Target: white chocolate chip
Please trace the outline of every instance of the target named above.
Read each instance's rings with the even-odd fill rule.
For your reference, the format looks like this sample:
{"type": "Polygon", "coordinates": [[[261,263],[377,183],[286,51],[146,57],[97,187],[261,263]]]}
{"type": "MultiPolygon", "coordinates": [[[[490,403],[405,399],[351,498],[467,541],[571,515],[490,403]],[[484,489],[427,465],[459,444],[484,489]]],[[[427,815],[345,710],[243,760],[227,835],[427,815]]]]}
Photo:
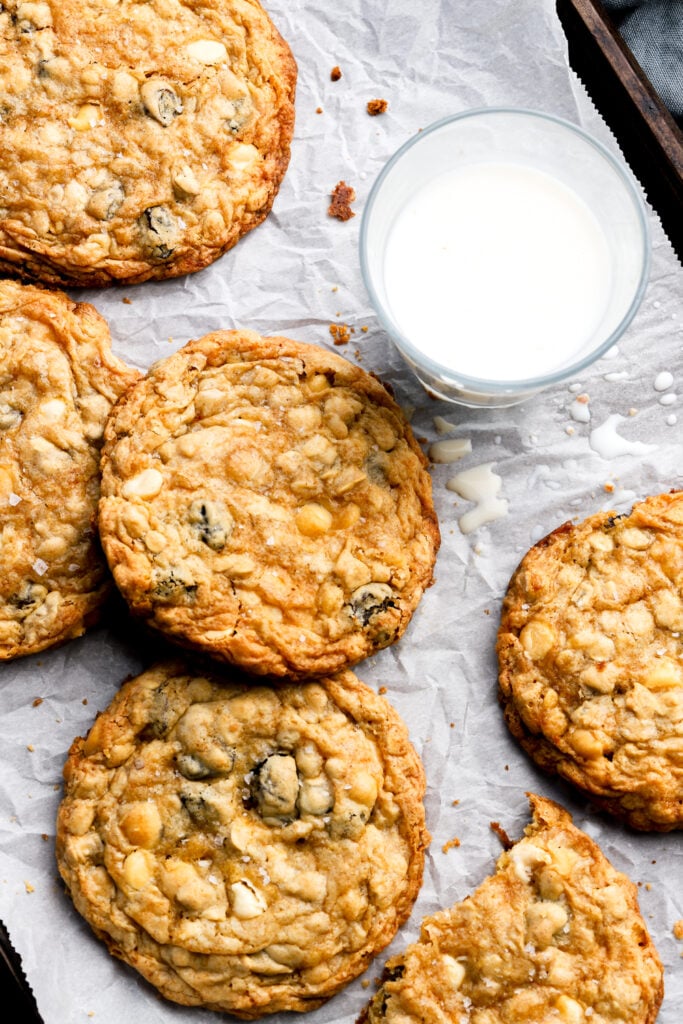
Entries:
{"type": "Polygon", "coordinates": [[[148,499],[157,495],[161,490],[163,483],[163,476],[159,471],[153,468],[147,468],[124,483],[122,490],[123,498],[139,497],[143,499],[148,499]]]}
{"type": "Polygon", "coordinates": [[[227,61],[227,51],[224,44],[215,40],[198,40],[189,44],[185,47],[186,51],[191,58],[205,65],[212,65],[227,61]]]}
{"type": "Polygon", "coordinates": [[[250,144],[238,143],[234,143],[229,152],[229,162],[232,169],[236,171],[244,171],[253,165],[257,160],[259,155],[256,147],[250,144]]]}
{"type": "Polygon", "coordinates": [[[232,894],[231,903],[234,915],[242,920],[247,920],[258,916],[264,912],[267,906],[265,898],[246,879],[231,884],[230,889],[232,894]]]}
{"type": "Polygon", "coordinates": [[[69,125],[77,131],[86,131],[96,126],[102,119],[102,112],[99,106],[92,104],[84,104],[75,116],[68,119],[69,125]]]}
{"type": "Polygon", "coordinates": [[[448,421],[444,418],[440,416],[434,416],[433,421],[434,427],[438,434],[442,435],[452,433],[457,429],[457,425],[448,421]]]}
{"type": "Polygon", "coordinates": [[[55,398],[42,403],[39,407],[39,413],[42,418],[49,421],[55,421],[61,419],[64,415],[66,411],[66,405],[60,398],[55,398]]]}
{"type": "Polygon", "coordinates": [[[454,438],[436,442],[430,446],[429,452],[429,456],[432,462],[443,464],[455,462],[472,452],[472,445],[470,439],[462,438],[454,438]]]}
{"type": "Polygon", "coordinates": [[[445,977],[450,988],[457,991],[461,986],[466,974],[465,966],[459,961],[447,954],[443,954],[441,959],[445,977]]]}
{"type": "Polygon", "coordinates": [[[181,198],[186,196],[188,197],[198,195],[201,190],[200,186],[193,171],[187,164],[175,167],[171,175],[174,190],[181,198]]]}
{"type": "Polygon", "coordinates": [[[561,1021],[565,1024],[580,1024],[584,1019],[584,1014],[583,1007],[574,999],[562,993],[558,998],[555,1005],[559,1013],[561,1021]]]}
{"type": "Polygon", "coordinates": [[[531,843],[516,845],[510,852],[510,856],[516,873],[520,880],[525,883],[530,883],[532,868],[551,863],[551,858],[548,853],[531,843]]]}

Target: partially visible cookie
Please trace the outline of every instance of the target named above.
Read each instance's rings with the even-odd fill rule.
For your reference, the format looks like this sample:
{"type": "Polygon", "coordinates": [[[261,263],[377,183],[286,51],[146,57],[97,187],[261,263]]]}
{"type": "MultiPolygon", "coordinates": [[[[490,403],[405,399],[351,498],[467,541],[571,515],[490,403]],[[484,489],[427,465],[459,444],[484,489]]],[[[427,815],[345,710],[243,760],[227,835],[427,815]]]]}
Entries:
{"type": "Polygon", "coordinates": [[[111,354],[108,325],[91,305],[73,303],[66,295],[0,280],[0,604],[0,661],[33,653],[80,634],[95,617],[112,583],[92,525],[99,495],[99,459],[105,420],[118,396],[140,376],[111,354]]]}
{"type": "Polygon", "coordinates": [[[571,817],[556,803],[530,794],[533,822],[525,829],[525,837],[500,856],[496,871],[465,901],[423,920],[420,940],[387,962],[381,987],[360,1019],[368,1024],[522,1024],[654,1024],[663,994],[662,966],[639,910],[635,886],[626,876],[616,871],[591,839],[572,824],[571,817]]]}
{"type": "Polygon", "coordinates": [[[372,956],[385,947],[409,913],[420,886],[427,836],[423,810],[424,772],[400,718],[390,705],[349,672],[301,685],[255,686],[241,679],[200,676],[181,663],[164,663],[125,684],[85,738],[74,741],[64,770],[65,788],[56,829],[59,869],[77,908],[113,953],[134,967],[168,999],[252,1018],[280,1010],[307,1010],[319,1005],[364,970],[372,956]]]}
{"type": "Polygon", "coordinates": [[[145,0],[40,0],[4,0],[0,7],[0,271],[35,281],[89,286],[167,278],[196,271],[212,262],[267,216],[288,164],[294,120],[295,63],[289,49],[257,0],[145,0]]]}
{"type": "Polygon", "coordinates": [[[639,829],[665,831],[683,828],[683,661],[680,650],[683,631],[683,491],[651,497],[635,506],[631,514],[599,513],[576,525],[567,523],[533,546],[514,573],[504,601],[498,643],[500,694],[508,726],[524,748],[543,769],[555,772],[583,790],[600,807],[639,829]]]}
{"type": "Polygon", "coordinates": [[[263,338],[251,331],[213,332],[155,365],[118,405],[107,427],[99,521],[103,545],[116,581],[133,612],[174,640],[257,673],[295,678],[330,673],[355,663],[400,638],[431,578],[439,537],[426,462],[399,407],[376,378],[326,349],[277,337],[263,338]]]}

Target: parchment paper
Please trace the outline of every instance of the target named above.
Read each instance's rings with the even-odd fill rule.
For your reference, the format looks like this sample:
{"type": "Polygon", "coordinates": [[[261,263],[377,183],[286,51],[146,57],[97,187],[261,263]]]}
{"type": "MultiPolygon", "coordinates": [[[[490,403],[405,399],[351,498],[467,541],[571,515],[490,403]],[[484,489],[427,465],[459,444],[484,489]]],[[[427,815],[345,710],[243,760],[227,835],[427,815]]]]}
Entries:
{"type": "MultiPolygon", "coordinates": [[[[682,835],[636,835],[603,818],[534,768],[508,735],[497,704],[494,644],[501,598],[512,570],[529,545],[563,521],[605,508],[628,509],[633,499],[682,485],[683,398],[663,406],[653,381],[662,370],[674,374],[670,395],[683,388],[683,313],[681,268],[657,220],[652,215],[653,267],[643,306],[613,356],[595,365],[578,381],[554,387],[526,404],[507,411],[470,411],[428,400],[380,330],[361,281],[357,253],[360,214],[372,181],[386,160],[409,136],[439,118],[473,106],[503,104],[538,108],[578,121],[613,148],[615,144],[568,68],[564,38],[551,0],[351,0],[333,4],[304,0],[271,0],[266,4],[300,64],[296,132],[290,169],[270,218],[216,264],[195,276],[160,284],[81,293],[110,320],[116,353],[142,368],[208,330],[238,325],[330,345],[329,324],[343,321],[356,329],[343,353],[392,384],[400,401],[416,407],[413,423],[417,436],[435,440],[434,415],[446,416],[474,449],[459,465],[434,467],[434,492],[443,535],[436,576],[402,642],[361,665],[357,673],[372,686],[386,685],[388,698],[405,718],[428,773],[427,819],[433,838],[422,889],[412,917],[385,955],[416,938],[421,917],[468,895],[492,869],[501,846],[488,824],[496,819],[516,838],[528,820],[526,790],[548,794],[568,807],[616,866],[641,884],[641,906],[666,967],[666,996],[658,1024],[680,1024],[683,1007],[683,944],[672,937],[673,921],[683,917],[682,835]],[[444,487],[455,471],[492,462],[510,507],[507,515],[465,537],[457,524],[470,506],[444,487]],[[616,413],[624,417],[617,427],[622,436],[654,445],[650,453],[604,459],[591,448],[591,431],[616,413]],[[326,215],[330,189],[342,178],[357,189],[356,218],[342,224],[326,215]],[[575,422],[570,411],[578,393],[589,394],[590,423],[575,422]],[[388,112],[372,119],[364,108],[371,98],[387,98],[388,112]],[[462,844],[444,854],[441,847],[456,835],[462,844]],[[340,82],[329,81],[334,64],[343,69],[340,82]]],[[[215,1022],[216,1014],[166,1004],[131,970],[111,958],[73,909],[56,874],[53,845],[62,766],[72,739],[85,733],[126,675],[149,665],[155,654],[123,617],[62,648],[0,667],[0,913],[20,954],[45,1024],[215,1022]]],[[[372,991],[357,981],[309,1018],[311,1023],[353,1021],[372,991]]],[[[381,972],[384,954],[365,975],[370,981],[381,972]]]]}

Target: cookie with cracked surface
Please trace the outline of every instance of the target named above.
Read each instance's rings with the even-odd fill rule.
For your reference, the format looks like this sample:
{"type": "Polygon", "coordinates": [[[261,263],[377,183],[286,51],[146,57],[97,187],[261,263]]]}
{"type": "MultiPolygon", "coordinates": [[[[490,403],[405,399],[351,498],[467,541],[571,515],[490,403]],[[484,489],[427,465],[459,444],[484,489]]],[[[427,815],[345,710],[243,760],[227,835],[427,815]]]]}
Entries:
{"type": "Polygon", "coordinates": [[[439,536],[425,460],[400,409],[377,379],[329,350],[283,338],[263,338],[249,331],[208,334],[155,365],[117,407],[107,426],[99,523],[103,545],[116,581],[133,612],[180,644],[196,648],[257,674],[295,678],[325,674],[351,665],[400,638],[432,574],[439,536]]]}
{"type": "Polygon", "coordinates": [[[666,831],[683,828],[683,668],[680,636],[683,629],[683,491],[650,497],[634,507],[630,515],[602,512],[576,525],[566,523],[529,550],[512,577],[504,602],[498,639],[500,695],[509,729],[522,746],[543,769],[556,773],[582,790],[600,807],[640,830],[666,831]]]}
{"type": "Polygon", "coordinates": [[[613,868],[596,844],[573,824],[570,815],[555,802],[529,794],[533,817],[524,837],[499,857],[495,874],[487,878],[472,895],[457,905],[424,920],[419,941],[388,961],[380,989],[360,1019],[365,1024],[518,1024],[522,1021],[543,1024],[619,1024],[654,1024],[663,994],[662,966],[639,910],[634,883],[613,868]]]}
{"type": "Polygon", "coordinates": [[[0,16],[0,272],[42,282],[88,286],[168,278],[196,271],[211,263],[267,216],[287,166],[293,127],[296,66],[289,49],[257,0],[212,0],[201,5],[194,0],[87,0],[2,0],[0,16]]]}
{"type": "Polygon", "coordinates": [[[105,421],[117,397],[141,375],[111,355],[108,325],[91,305],[73,303],[66,295],[0,280],[0,550],[2,558],[0,577],[0,661],[34,653],[81,634],[95,618],[112,584],[93,526],[99,493],[99,460],[105,421]]]}
{"type": "Polygon", "coordinates": [[[386,946],[409,913],[420,885],[428,836],[423,818],[424,772],[402,721],[392,707],[349,672],[303,684],[252,685],[235,673],[230,677],[197,676],[183,663],[164,663],[125,684],[85,738],[73,742],[65,769],[65,791],[58,818],[57,851],[59,867],[75,905],[113,954],[130,964],[171,1000],[252,1018],[280,1010],[307,1010],[318,1006],[365,969],[370,959],[386,946]]]}

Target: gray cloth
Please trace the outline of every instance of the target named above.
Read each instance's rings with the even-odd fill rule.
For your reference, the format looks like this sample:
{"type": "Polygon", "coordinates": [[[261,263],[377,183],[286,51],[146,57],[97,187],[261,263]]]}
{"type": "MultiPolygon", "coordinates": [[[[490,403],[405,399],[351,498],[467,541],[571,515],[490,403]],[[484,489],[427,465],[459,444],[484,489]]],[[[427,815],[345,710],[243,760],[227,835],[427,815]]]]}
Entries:
{"type": "Polygon", "coordinates": [[[603,0],[604,7],[611,11],[624,11],[620,25],[620,33],[664,104],[675,116],[683,116],[683,0],[603,0]]]}

